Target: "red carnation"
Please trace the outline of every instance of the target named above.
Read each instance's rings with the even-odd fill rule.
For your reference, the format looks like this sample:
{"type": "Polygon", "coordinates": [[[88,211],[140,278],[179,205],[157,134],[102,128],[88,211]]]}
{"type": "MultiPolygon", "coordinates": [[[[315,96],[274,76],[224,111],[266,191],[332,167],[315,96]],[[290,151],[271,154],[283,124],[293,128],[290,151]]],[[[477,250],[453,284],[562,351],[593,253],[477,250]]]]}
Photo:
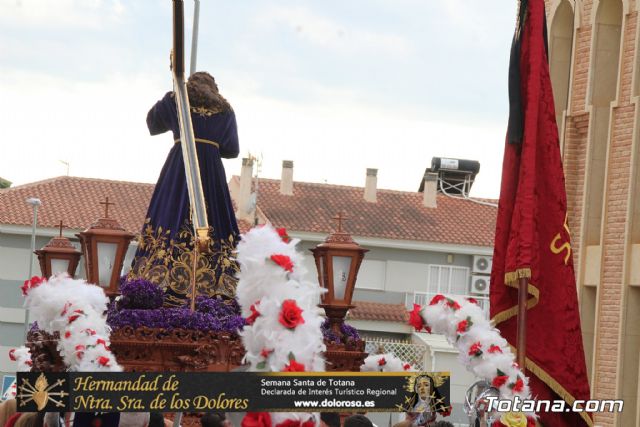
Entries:
{"type": "Polygon", "coordinates": [[[67,302],[65,304],[61,313],[61,317],[62,316],[66,315],[68,310],[71,306],[71,303],[67,302]]]}
{"type": "Polygon", "coordinates": [[[310,418],[306,420],[308,421],[303,422],[300,427],[314,427],[315,425],[314,419],[310,418]]]}
{"type": "Polygon", "coordinates": [[[436,294],[432,299],[429,305],[435,305],[442,301],[446,299],[444,295],[440,294],[436,294]]]}
{"type": "Polygon", "coordinates": [[[284,366],[283,372],[303,372],[305,371],[305,367],[303,364],[299,363],[294,359],[291,359],[288,364],[284,366]]]}
{"type": "Polygon", "coordinates": [[[458,333],[462,333],[466,332],[469,325],[469,324],[468,320],[463,320],[459,322],[457,326],[457,331],[458,333]]]}
{"type": "Polygon", "coordinates": [[[472,344],[470,348],[468,354],[471,356],[478,357],[483,354],[481,347],[482,347],[480,342],[474,342],[476,343],[472,344]]]}
{"type": "Polygon", "coordinates": [[[24,296],[26,296],[29,291],[43,283],[46,279],[43,277],[33,276],[31,279],[25,280],[22,287],[21,288],[23,295],[24,296]]]}
{"type": "Polygon", "coordinates": [[[472,297],[468,297],[470,298],[467,298],[467,301],[474,304],[478,305],[478,300],[472,297]]]}
{"type": "Polygon", "coordinates": [[[104,339],[100,338],[98,338],[95,345],[97,345],[101,344],[106,347],[107,345],[106,341],[104,339]]]}
{"type": "Polygon", "coordinates": [[[279,318],[279,322],[285,327],[289,329],[293,329],[299,325],[305,323],[302,314],[303,310],[299,308],[295,300],[289,299],[283,302],[280,313],[279,318]]]}
{"type": "Polygon", "coordinates": [[[110,360],[108,357],[104,356],[99,356],[101,357],[98,357],[97,361],[100,365],[108,367],[109,365],[110,360]]]}
{"type": "Polygon", "coordinates": [[[378,366],[383,366],[387,364],[385,363],[387,363],[385,358],[383,357],[381,357],[378,361],[378,366]]]}
{"type": "Polygon", "coordinates": [[[287,232],[286,228],[282,227],[283,228],[276,228],[276,230],[278,234],[281,238],[283,242],[288,243],[289,243],[291,239],[290,238],[287,232]]]}
{"type": "Polygon", "coordinates": [[[510,385],[510,388],[514,391],[512,392],[518,393],[522,391],[524,387],[524,382],[521,378],[519,376],[515,383],[510,385]]]}
{"type": "Polygon", "coordinates": [[[488,350],[488,352],[493,354],[494,353],[503,353],[502,349],[497,345],[491,345],[488,350]]]}
{"type": "Polygon", "coordinates": [[[69,339],[71,337],[71,333],[70,331],[66,331],[64,335],[65,340],[66,339],[69,339]]]}
{"type": "Polygon", "coordinates": [[[422,307],[417,304],[413,304],[413,310],[409,314],[409,324],[414,327],[417,332],[423,329],[425,325],[424,321],[420,314],[422,307]]]}
{"type": "Polygon", "coordinates": [[[73,314],[68,317],[68,323],[71,323],[79,318],[80,316],[85,314],[83,310],[78,309],[73,311],[73,314]]]}
{"type": "Polygon", "coordinates": [[[275,255],[271,255],[270,259],[277,264],[282,267],[285,271],[292,272],[293,272],[293,269],[294,265],[289,256],[280,254],[273,254],[275,255]]]}
{"type": "Polygon", "coordinates": [[[496,388],[498,388],[505,384],[509,378],[507,375],[497,375],[492,381],[492,386],[496,388]]]}
{"type": "Polygon", "coordinates": [[[89,336],[95,335],[96,333],[96,331],[92,329],[85,329],[84,332],[89,336]]]}
{"type": "Polygon", "coordinates": [[[455,311],[460,309],[461,307],[457,301],[451,299],[447,299],[447,306],[455,311]]]}
{"type": "Polygon", "coordinates": [[[271,422],[271,415],[267,412],[247,412],[241,422],[241,427],[271,427],[272,423],[271,422]]]}
{"type": "Polygon", "coordinates": [[[272,349],[263,348],[261,351],[260,355],[264,358],[270,357],[269,356],[270,354],[274,352],[274,350],[272,349]]]}
{"type": "Polygon", "coordinates": [[[75,348],[76,355],[80,360],[83,356],[84,354],[84,350],[87,348],[83,345],[79,344],[80,345],[76,345],[75,348]]]}
{"type": "Polygon", "coordinates": [[[410,369],[411,369],[411,365],[408,363],[406,363],[403,365],[403,369],[406,371],[410,369]]]}
{"type": "Polygon", "coordinates": [[[15,354],[16,349],[11,349],[9,352],[9,357],[11,361],[17,361],[15,354]]]}
{"type": "Polygon", "coordinates": [[[257,302],[250,306],[251,314],[247,319],[246,317],[246,323],[249,325],[253,325],[258,316],[260,316],[260,312],[257,310],[256,306],[257,302]]]}
{"type": "Polygon", "coordinates": [[[26,359],[24,363],[29,366],[32,366],[33,363],[32,360],[28,359],[27,361],[26,359]]]}
{"type": "Polygon", "coordinates": [[[450,416],[452,411],[452,405],[450,405],[444,408],[440,411],[441,416],[446,417],[450,416]]]}
{"type": "Polygon", "coordinates": [[[432,333],[432,330],[430,326],[426,326],[424,327],[425,331],[426,332],[430,334],[432,333]]]}

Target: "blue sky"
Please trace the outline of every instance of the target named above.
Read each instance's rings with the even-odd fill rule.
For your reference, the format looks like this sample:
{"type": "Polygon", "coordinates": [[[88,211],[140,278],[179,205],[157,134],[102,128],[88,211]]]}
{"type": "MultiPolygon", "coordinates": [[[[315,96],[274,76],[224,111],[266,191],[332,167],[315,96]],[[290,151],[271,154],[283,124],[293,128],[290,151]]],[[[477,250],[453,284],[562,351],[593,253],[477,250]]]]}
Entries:
{"type": "MultiPolygon", "coordinates": [[[[415,191],[433,155],[477,159],[482,167],[473,195],[497,197],[507,112],[507,73],[509,46],[515,19],[516,1],[496,0],[482,3],[476,0],[240,1],[202,0],[197,69],[210,70],[236,111],[243,156],[249,152],[263,155],[262,177],[279,178],[281,160],[294,160],[294,180],[364,185],[366,167],[379,168],[379,187],[415,191]]],[[[3,131],[0,176],[20,184],[66,173],[60,159],[70,163],[70,175],[150,182],[155,182],[171,144],[171,136],[149,137],[145,125],[146,110],[171,87],[168,59],[171,42],[171,0],[120,1],[116,0],[0,0],[0,121],[3,131]]],[[[186,0],[187,46],[190,42],[193,1],[186,0]]],[[[228,176],[239,173],[239,160],[225,161],[228,176]]]]}

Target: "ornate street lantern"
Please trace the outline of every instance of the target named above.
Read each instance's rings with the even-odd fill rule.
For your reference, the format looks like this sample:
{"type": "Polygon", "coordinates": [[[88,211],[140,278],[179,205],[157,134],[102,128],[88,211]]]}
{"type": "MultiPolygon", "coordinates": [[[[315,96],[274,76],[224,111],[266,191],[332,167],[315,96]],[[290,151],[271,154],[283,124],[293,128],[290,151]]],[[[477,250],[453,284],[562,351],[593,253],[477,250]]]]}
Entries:
{"type": "Polygon", "coordinates": [[[85,268],[88,282],[103,287],[108,297],[119,295],[119,280],[126,253],[130,242],[135,235],[126,231],[116,220],[108,217],[108,209],[111,204],[107,196],[106,202],[99,202],[105,206],[105,216],[99,219],[87,229],[77,235],[81,242],[84,256],[85,268]]]}
{"type": "Polygon", "coordinates": [[[74,277],[81,255],[81,252],[77,250],[67,238],[62,236],[63,224],[61,220],[59,227],[60,229],[59,236],[52,238],[46,246],[33,252],[37,255],[40,264],[40,268],[43,276],[48,278],[57,273],[66,272],[72,277],[74,277]]]}
{"type": "Polygon", "coordinates": [[[327,290],[322,296],[322,303],[320,307],[324,308],[332,329],[337,334],[341,336],[341,326],[348,310],[354,307],[351,303],[359,268],[367,251],[354,242],[350,234],[342,230],[342,221],[346,219],[341,213],[334,217],[337,221],[337,230],[327,237],[326,241],[311,249],[314,256],[320,285],[327,290]]]}

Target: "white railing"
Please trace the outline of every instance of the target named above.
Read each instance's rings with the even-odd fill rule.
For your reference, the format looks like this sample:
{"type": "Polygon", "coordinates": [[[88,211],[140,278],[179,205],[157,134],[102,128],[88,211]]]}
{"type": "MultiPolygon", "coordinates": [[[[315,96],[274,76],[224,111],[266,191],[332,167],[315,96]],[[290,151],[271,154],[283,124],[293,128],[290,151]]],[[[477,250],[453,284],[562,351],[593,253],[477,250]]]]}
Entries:
{"type": "MultiPolygon", "coordinates": [[[[431,292],[412,292],[414,293],[407,292],[405,295],[405,304],[408,310],[411,310],[413,308],[413,304],[418,304],[422,306],[428,305],[431,300],[436,294],[431,292]]],[[[471,297],[477,300],[479,305],[483,310],[488,319],[489,313],[489,296],[463,295],[445,294],[447,296],[458,298],[466,298],[471,297]]]]}
{"type": "Polygon", "coordinates": [[[378,338],[372,337],[365,339],[366,341],[365,351],[371,355],[376,354],[391,353],[403,361],[411,364],[414,368],[422,370],[426,369],[424,362],[424,357],[427,351],[427,347],[425,345],[413,343],[407,340],[392,340],[384,338],[378,338]]]}

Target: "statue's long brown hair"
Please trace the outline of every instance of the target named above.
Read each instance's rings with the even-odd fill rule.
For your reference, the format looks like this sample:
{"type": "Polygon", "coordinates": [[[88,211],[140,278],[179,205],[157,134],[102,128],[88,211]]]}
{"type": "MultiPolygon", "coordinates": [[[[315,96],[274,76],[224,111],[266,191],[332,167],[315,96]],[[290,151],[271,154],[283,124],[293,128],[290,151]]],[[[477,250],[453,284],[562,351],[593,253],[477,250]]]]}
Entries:
{"type": "Polygon", "coordinates": [[[204,108],[223,112],[232,110],[230,103],[219,93],[217,85],[213,76],[206,72],[197,72],[189,77],[187,84],[187,90],[190,106],[194,108],[204,108]]]}

